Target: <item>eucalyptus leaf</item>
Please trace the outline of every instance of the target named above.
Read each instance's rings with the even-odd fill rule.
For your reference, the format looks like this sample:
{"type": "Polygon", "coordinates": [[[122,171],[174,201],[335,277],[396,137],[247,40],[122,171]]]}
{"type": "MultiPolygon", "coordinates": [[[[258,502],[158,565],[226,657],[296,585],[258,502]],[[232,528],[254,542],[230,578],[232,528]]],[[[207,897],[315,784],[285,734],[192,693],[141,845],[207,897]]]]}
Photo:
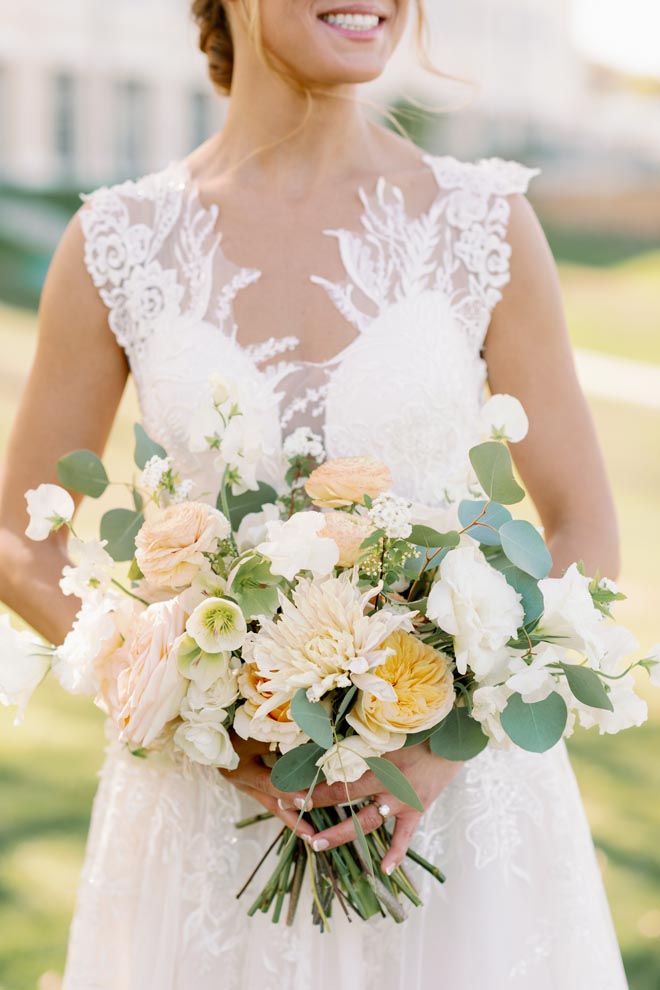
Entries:
{"type": "Polygon", "coordinates": [[[144,507],[144,500],[139,490],[134,486],[131,488],[134,506],[136,511],[141,512],[144,507]]]}
{"type": "Polygon", "coordinates": [[[441,533],[429,527],[422,525],[417,525],[412,527],[411,535],[408,538],[408,542],[427,549],[445,548],[452,549],[459,545],[460,539],[458,532],[452,531],[445,533],[441,533]]]}
{"type": "Polygon", "coordinates": [[[373,757],[365,759],[370,769],[390,793],[406,804],[423,813],[425,809],[411,784],[395,764],[381,757],[373,757]]]}
{"type": "MultiPolygon", "coordinates": [[[[227,498],[231,525],[234,532],[237,530],[244,517],[249,514],[261,511],[266,504],[277,502],[277,492],[269,485],[259,481],[257,491],[249,490],[237,496],[228,491],[227,498]]],[[[216,507],[222,511],[222,502],[219,494],[216,507]]]]}
{"type": "Polygon", "coordinates": [[[595,671],[585,666],[573,664],[561,663],[560,665],[566,675],[569,687],[577,700],[588,706],[613,712],[613,705],[602,681],[595,671]]]}
{"type": "Polygon", "coordinates": [[[133,558],[129,569],[127,574],[129,581],[138,581],[144,577],[144,576],[135,558],[133,558]]]}
{"type": "Polygon", "coordinates": [[[61,484],[70,489],[93,498],[98,498],[104,493],[109,484],[109,479],[102,461],[94,452],[85,449],[72,452],[59,459],[57,463],[57,472],[61,484]]]}
{"type": "Polygon", "coordinates": [[[316,762],[324,754],[324,749],[313,742],[295,748],[278,758],[271,772],[271,781],[274,787],[284,792],[291,792],[299,790],[305,790],[310,787],[316,776],[317,771],[316,762]]]}
{"type": "Polygon", "coordinates": [[[467,761],[473,758],[483,751],[489,742],[481,727],[468,713],[467,707],[453,708],[448,716],[434,730],[430,738],[430,748],[435,755],[441,756],[448,760],[459,762],[467,761]]]}
{"type": "Polygon", "coordinates": [[[562,737],[566,725],[568,713],[565,701],[558,693],[552,692],[545,700],[526,704],[518,692],[512,695],[501,715],[501,724],[510,739],[522,749],[530,752],[541,753],[551,749],[562,737]]]}
{"type": "Polygon", "coordinates": [[[531,523],[525,520],[513,520],[501,526],[500,535],[503,551],[509,560],[521,570],[539,580],[545,578],[550,572],[552,565],[552,558],[541,535],[531,523]]]}
{"type": "Polygon", "coordinates": [[[357,687],[353,685],[345,694],[339,706],[335,720],[338,724],[344,716],[350,711],[357,695],[357,687]]]}
{"type": "Polygon", "coordinates": [[[351,805],[351,813],[352,819],[356,833],[357,841],[359,845],[366,864],[367,872],[374,877],[374,872],[372,860],[365,834],[359,819],[351,805]]]}
{"type": "Polygon", "coordinates": [[[103,515],[100,525],[100,535],[102,540],[107,540],[106,550],[114,560],[118,562],[131,561],[135,554],[135,539],[144,521],[144,514],[127,509],[119,508],[110,510],[103,515]]]}
{"type": "Polygon", "coordinates": [[[412,733],[408,735],[403,748],[409,748],[425,742],[434,733],[436,726],[416,733],[412,733]]]}
{"type": "Polygon", "coordinates": [[[524,498],[525,492],[518,484],[514,477],[511,456],[507,447],[503,443],[489,441],[476,446],[471,449],[469,454],[471,463],[474,469],[480,484],[488,498],[494,502],[506,505],[518,503],[524,498]]]}
{"type": "Polygon", "coordinates": [[[543,613],[545,605],[543,597],[536,580],[513,564],[501,551],[488,557],[488,562],[503,574],[507,581],[521,596],[525,617],[525,627],[531,627],[536,623],[543,613]]]}
{"type": "Polygon", "coordinates": [[[470,536],[482,544],[490,546],[498,546],[500,542],[499,530],[502,525],[512,520],[512,515],[505,507],[495,502],[465,500],[460,503],[458,509],[458,514],[461,525],[468,530],[470,536]],[[479,523],[473,524],[479,518],[479,523]]]}
{"type": "Polygon", "coordinates": [[[332,746],[334,741],[331,720],[324,706],[319,702],[312,702],[307,698],[306,688],[301,688],[296,693],[291,703],[291,716],[300,728],[319,746],[326,750],[332,746]]]}
{"type": "Polygon", "coordinates": [[[147,434],[141,424],[135,423],[134,428],[135,439],[134,458],[135,463],[140,469],[144,469],[145,465],[152,457],[157,456],[164,459],[167,455],[165,449],[159,444],[151,439],[147,434]]]}

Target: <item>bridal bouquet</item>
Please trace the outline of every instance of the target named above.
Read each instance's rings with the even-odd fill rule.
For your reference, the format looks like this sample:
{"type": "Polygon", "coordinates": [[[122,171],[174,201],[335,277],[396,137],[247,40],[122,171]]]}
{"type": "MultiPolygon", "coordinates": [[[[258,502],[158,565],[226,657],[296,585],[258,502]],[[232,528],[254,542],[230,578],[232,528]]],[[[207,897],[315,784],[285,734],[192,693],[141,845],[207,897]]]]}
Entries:
{"type": "MultiPolygon", "coordinates": [[[[403,898],[422,903],[403,867],[387,877],[379,868],[391,840],[386,826],[365,836],[347,786],[370,769],[390,794],[423,812],[418,795],[387,755],[405,746],[424,745],[453,762],[473,759],[488,745],[544,752],[573,731],[575,722],[610,733],[644,722],[647,707],[635,693],[632,667],[643,666],[660,686],[660,647],[635,664],[627,659],[638,647],[630,632],[611,621],[612,604],[624,597],[613,583],[573,563],[561,577],[548,577],[553,562],[540,533],[530,522],[514,519],[508,507],[525,497],[514,477],[507,442],[518,442],[526,433],[526,416],[516,399],[496,395],[483,407],[485,440],[470,451],[471,477],[463,499],[451,508],[455,526],[446,528],[447,510],[413,504],[393,492],[389,467],[370,457],[326,459],[321,439],[303,427],[284,441],[285,476],[280,492],[256,480],[262,449],[258,402],[234,383],[214,380],[212,401],[191,427],[191,450],[213,457],[219,490],[192,501],[192,482],[181,477],[169,455],[137,425],[135,458],[140,477],[129,485],[133,508],[113,508],[102,517],[99,540],[82,541],[73,531],[71,490],[98,498],[111,483],[100,459],[90,451],[75,451],[57,464],[62,486],[44,485],[27,493],[30,537],[39,541],[64,524],[70,528],[73,564],[64,568],[60,588],[83,601],[74,626],[60,647],[39,646],[29,634],[14,631],[5,615],[1,629],[0,700],[22,708],[49,668],[66,690],[94,697],[136,759],[169,747],[200,764],[233,771],[238,765],[237,739],[260,741],[274,786],[283,792],[306,791],[310,800],[318,781],[346,784],[346,803],[332,809],[302,807],[300,813],[320,831],[352,815],[357,842],[318,854],[284,827],[271,847],[279,855],[274,872],[250,909],[294,916],[305,873],[310,877],[314,921],[325,931],[334,904],[365,919],[383,912],[403,921],[403,898]]],[[[409,856],[442,882],[442,873],[411,850],[409,856]]]]}

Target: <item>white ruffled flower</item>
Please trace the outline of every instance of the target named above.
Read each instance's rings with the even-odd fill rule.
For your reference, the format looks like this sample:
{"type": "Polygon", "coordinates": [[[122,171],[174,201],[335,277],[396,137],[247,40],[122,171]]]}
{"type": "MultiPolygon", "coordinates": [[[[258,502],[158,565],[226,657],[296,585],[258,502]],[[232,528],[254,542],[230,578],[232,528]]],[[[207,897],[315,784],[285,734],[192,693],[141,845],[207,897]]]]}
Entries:
{"type": "Polygon", "coordinates": [[[642,725],[648,719],[648,707],[645,701],[638,696],[635,690],[635,682],[631,673],[619,680],[608,682],[610,689],[608,696],[613,706],[613,712],[584,705],[574,699],[570,706],[576,709],[580,725],[584,728],[598,726],[600,734],[614,734],[629,728],[642,725]]]}
{"type": "Polygon", "coordinates": [[[75,537],[70,541],[69,548],[70,557],[76,562],[75,566],[66,565],[63,569],[59,585],[64,595],[74,595],[82,599],[91,594],[107,590],[112,580],[112,570],[114,566],[114,561],[104,548],[108,542],[95,540],[85,541],[75,537]]]}
{"type": "Polygon", "coordinates": [[[528,418],[520,401],[511,395],[503,394],[494,394],[482,407],[480,420],[483,431],[494,439],[505,439],[513,443],[519,442],[527,435],[529,428],[528,418]]]}
{"type": "Polygon", "coordinates": [[[30,489],[25,494],[30,522],[25,532],[28,537],[35,541],[41,541],[47,539],[51,532],[71,521],[75,510],[74,502],[70,494],[60,486],[51,484],[42,484],[36,489],[30,489]]]}
{"type": "Polygon", "coordinates": [[[235,770],[239,763],[239,758],[233,747],[228,731],[222,724],[212,719],[198,718],[194,720],[185,720],[179,725],[174,734],[174,744],[192,761],[207,766],[211,766],[229,770],[235,770]]]}
{"type": "Polygon", "coordinates": [[[482,686],[476,689],[472,697],[472,715],[475,721],[479,722],[488,737],[496,743],[503,745],[511,745],[508,737],[501,724],[500,718],[513,692],[506,684],[497,686],[482,686]]]}
{"type": "Polygon", "coordinates": [[[240,553],[253,548],[258,544],[266,540],[268,533],[267,527],[268,523],[279,520],[280,514],[278,507],[272,503],[266,503],[260,512],[249,513],[244,516],[235,535],[236,544],[240,553]]]}
{"type": "Polygon", "coordinates": [[[457,670],[464,675],[469,665],[478,680],[488,676],[501,649],[511,638],[515,638],[524,618],[521,596],[509,585],[504,576],[489,565],[483,554],[476,545],[460,546],[449,552],[440,565],[439,575],[430,592],[426,613],[439,627],[454,637],[457,670]]]}
{"type": "Polygon", "coordinates": [[[412,532],[411,517],[411,503],[406,499],[398,497],[391,493],[385,493],[375,498],[368,513],[371,520],[378,529],[384,530],[387,537],[391,539],[407,539],[412,532]]]}
{"type": "Polygon", "coordinates": [[[339,549],[334,540],[318,536],[319,532],[324,528],[325,522],[323,514],[312,511],[304,511],[295,514],[286,521],[277,520],[267,523],[267,541],[259,544],[255,549],[271,562],[271,571],[273,575],[281,575],[291,582],[300,571],[309,571],[316,577],[326,576],[333,571],[339,560],[339,549]]]}
{"type": "Polygon", "coordinates": [[[365,758],[381,755],[372,749],[358,734],[339,741],[327,750],[316,762],[316,766],[321,768],[328,784],[343,783],[351,783],[359,779],[369,768],[365,758]]]}
{"type": "Polygon", "coordinates": [[[186,631],[205,653],[217,653],[239,649],[242,645],[247,631],[247,625],[240,607],[229,599],[217,597],[207,599],[199,604],[186,622],[186,631]]]}
{"type": "Polygon", "coordinates": [[[202,687],[202,683],[192,681],[184,698],[181,709],[182,718],[194,718],[200,716],[217,716],[219,721],[223,721],[226,716],[226,710],[237,700],[239,692],[237,678],[238,671],[232,666],[228,655],[224,654],[221,672],[216,671],[216,679],[207,687],[202,687]]]}
{"type": "Polygon", "coordinates": [[[3,613],[0,617],[0,703],[7,706],[17,706],[18,710],[14,724],[19,724],[22,720],[25,708],[32,695],[47,673],[51,665],[50,657],[44,653],[44,644],[26,631],[18,631],[12,627],[8,613],[3,613]]]}
{"type": "Polygon", "coordinates": [[[305,457],[313,459],[319,462],[325,457],[325,451],[321,437],[308,428],[303,426],[293,431],[290,435],[286,437],[283,443],[283,452],[286,459],[291,460],[298,457],[305,457]]]}
{"type": "Polygon", "coordinates": [[[605,627],[603,614],[595,607],[589,589],[590,579],[580,573],[574,562],[561,578],[547,578],[540,580],[538,586],[544,598],[544,612],[537,632],[539,636],[558,638],[558,645],[577,650],[586,654],[590,661],[598,663],[604,652],[603,631],[605,627]]]}
{"type": "Polygon", "coordinates": [[[92,697],[99,691],[97,660],[109,644],[119,645],[116,610],[132,610],[133,606],[117,594],[106,592],[86,596],[71,629],[62,643],[54,652],[52,664],[53,673],[60,684],[67,692],[92,697]]]}
{"type": "Polygon", "coordinates": [[[535,646],[531,662],[527,663],[522,657],[513,657],[509,665],[510,675],[505,683],[511,690],[520,694],[525,702],[530,703],[545,700],[551,692],[555,690],[557,685],[556,671],[552,670],[550,665],[561,662],[567,662],[568,656],[565,650],[560,649],[550,644],[542,644],[535,646]]]}

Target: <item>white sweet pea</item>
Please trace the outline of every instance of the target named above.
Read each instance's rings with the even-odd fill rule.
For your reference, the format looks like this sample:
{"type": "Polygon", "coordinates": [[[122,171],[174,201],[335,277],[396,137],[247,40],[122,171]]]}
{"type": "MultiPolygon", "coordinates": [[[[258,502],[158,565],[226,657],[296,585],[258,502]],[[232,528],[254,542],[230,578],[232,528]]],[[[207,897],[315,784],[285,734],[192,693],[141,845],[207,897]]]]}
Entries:
{"type": "Polygon", "coordinates": [[[481,412],[481,425],[484,432],[494,439],[505,439],[513,443],[519,442],[527,435],[529,428],[528,418],[521,403],[515,397],[505,394],[495,394],[483,405],[481,412]]]}
{"type": "Polygon", "coordinates": [[[599,581],[598,586],[600,589],[608,591],[613,594],[619,594],[619,588],[617,583],[606,577],[602,577],[599,581]]]}
{"type": "Polygon", "coordinates": [[[17,706],[18,710],[14,724],[19,724],[22,720],[25,708],[32,695],[47,673],[51,664],[49,656],[45,654],[44,644],[26,631],[17,631],[11,624],[9,615],[5,613],[0,616],[0,703],[6,706],[17,706]]]}
{"type": "Polygon", "coordinates": [[[476,545],[460,546],[449,552],[440,565],[438,578],[430,591],[426,613],[439,627],[454,637],[457,668],[460,674],[465,674],[469,665],[478,680],[488,676],[495,662],[500,659],[499,651],[515,635],[525,619],[520,596],[508,583],[502,574],[490,566],[476,545]]]}
{"type": "Polygon", "coordinates": [[[377,751],[358,735],[347,738],[336,743],[322,755],[316,763],[316,766],[321,768],[328,784],[340,783],[349,783],[357,781],[369,768],[365,758],[380,755],[381,751],[377,751]]]}
{"type": "Polygon", "coordinates": [[[540,644],[535,647],[530,664],[520,657],[512,658],[509,667],[511,674],[506,682],[507,686],[513,691],[520,693],[524,701],[530,703],[545,700],[551,692],[556,689],[557,681],[549,665],[560,662],[566,662],[568,658],[566,651],[549,644],[540,644]]]}
{"type": "Polygon", "coordinates": [[[281,575],[291,582],[300,571],[310,571],[316,578],[328,575],[333,571],[339,560],[339,549],[334,540],[318,536],[318,532],[325,526],[324,514],[312,511],[304,511],[295,514],[286,521],[275,520],[267,524],[268,540],[256,546],[257,551],[271,561],[271,572],[275,575],[281,575]]]}
{"type": "Polygon", "coordinates": [[[95,540],[85,541],[75,537],[69,542],[69,553],[72,559],[76,562],[74,566],[67,565],[63,569],[59,585],[64,595],[74,595],[82,599],[99,591],[105,591],[111,583],[114,561],[104,548],[108,542],[95,540]]]}
{"type": "Polygon", "coordinates": [[[111,644],[118,646],[120,641],[115,613],[116,609],[128,609],[131,605],[113,594],[94,593],[86,596],[71,629],[62,643],[54,652],[52,664],[53,673],[60,684],[67,692],[92,697],[98,692],[99,684],[96,662],[100,654],[111,644]]]}
{"type": "Polygon", "coordinates": [[[266,539],[268,534],[267,524],[280,519],[280,511],[274,503],[266,503],[260,512],[249,513],[244,516],[235,535],[236,544],[240,553],[252,548],[266,539]]]}
{"type": "Polygon", "coordinates": [[[602,622],[600,630],[600,638],[602,653],[598,663],[593,662],[589,665],[612,675],[618,674],[629,665],[630,658],[639,648],[639,643],[633,634],[624,626],[607,622],[602,622]]]}
{"type": "Polygon", "coordinates": [[[538,586],[544,598],[544,612],[537,632],[539,636],[557,637],[558,645],[575,649],[586,654],[590,661],[597,663],[604,653],[603,632],[604,626],[604,616],[594,605],[589,591],[590,579],[580,573],[574,562],[561,578],[547,578],[540,580],[538,586]]]}
{"type": "Polygon", "coordinates": [[[186,631],[203,651],[209,653],[217,653],[239,649],[242,645],[247,632],[247,625],[241,610],[236,603],[225,598],[208,598],[199,604],[186,622],[186,631]]]}
{"type": "Polygon", "coordinates": [[[473,718],[480,723],[487,736],[496,743],[502,745],[512,745],[506,733],[501,724],[500,717],[506,706],[513,692],[507,685],[498,686],[484,686],[477,688],[472,697],[473,718]]]}
{"type": "Polygon", "coordinates": [[[233,747],[228,731],[222,724],[215,721],[203,719],[186,720],[178,727],[174,735],[174,744],[192,761],[203,765],[216,767],[229,770],[235,770],[239,763],[239,758],[233,747]]]}
{"type": "Polygon", "coordinates": [[[52,531],[71,521],[75,509],[72,497],[66,490],[59,486],[51,484],[42,484],[36,489],[30,489],[25,494],[30,522],[25,532],[28,537],[35,541],[41,541],[46,539],[52,531]]]}
{"type": "Polygon", "coordinates": [[[648,719],[648,707],[645,701],[638,696],[635,690],[635,682],[631,673],[621,679],[608,682],[610,687],[609,698],[613,707],[613,712],[584,705],[574,699],[572,705],[577,711],[579,722],[582,727],[587,728],[598,726],[600,734],[615,734],[626,729],[643,724],[648,719]]]}

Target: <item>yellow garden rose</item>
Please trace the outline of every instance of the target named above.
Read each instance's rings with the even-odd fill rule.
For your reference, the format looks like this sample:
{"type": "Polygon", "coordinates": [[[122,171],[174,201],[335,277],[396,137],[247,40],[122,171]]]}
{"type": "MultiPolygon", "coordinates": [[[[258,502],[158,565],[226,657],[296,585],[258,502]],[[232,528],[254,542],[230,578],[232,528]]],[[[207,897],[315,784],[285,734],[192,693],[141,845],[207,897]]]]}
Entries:
{"type": "Polygon", "coordinates": [[[338,546],[340,554],[338,562],[338,567],[352,567],[363,553],[360,549],[362,542],[374,531],[374,525],[368,517],[348,514],[344,512],[330,512],[324,515],[325,523],[318,536],[332,539],[338,546]]]}
{"type": "Polygon", "coordinates": [[[396,629],[382,644],[394,651],[383,664],[371,672],[389,683],[395,691],[396,699],[387,701],[364,691],[360,692],[356,703],[347,720],[360,735],[368,741],[380,739],[384,731],[399,734],[415,733],[430,728],[442,720],[452,709],[455,696],[452,671],[453,660],[447,655],[422,642],[415,635],[396,629]]]}
{"type": "Polygon", "coordinates": [[[387,466],[377,459],[370,457],[348,457],[326,461],[313,471],[305,484],[305,489],[315,505],[322,507],[338,508],[363,503],[365,495],[375,498],[390,488],[392,484],[391,474],[387,466]]]}
{"type": "Polygon", "coordinates": [[[200,502],[183,502],[158,510],[143,525],[136,538],[136,560],[147,581],[156,588],[173,591],[188,587],[207,564],[204,552],[214,552],[217,548],[217,541],[229,536],[230,527],[226,517],[215,508],[200,502]]]}

